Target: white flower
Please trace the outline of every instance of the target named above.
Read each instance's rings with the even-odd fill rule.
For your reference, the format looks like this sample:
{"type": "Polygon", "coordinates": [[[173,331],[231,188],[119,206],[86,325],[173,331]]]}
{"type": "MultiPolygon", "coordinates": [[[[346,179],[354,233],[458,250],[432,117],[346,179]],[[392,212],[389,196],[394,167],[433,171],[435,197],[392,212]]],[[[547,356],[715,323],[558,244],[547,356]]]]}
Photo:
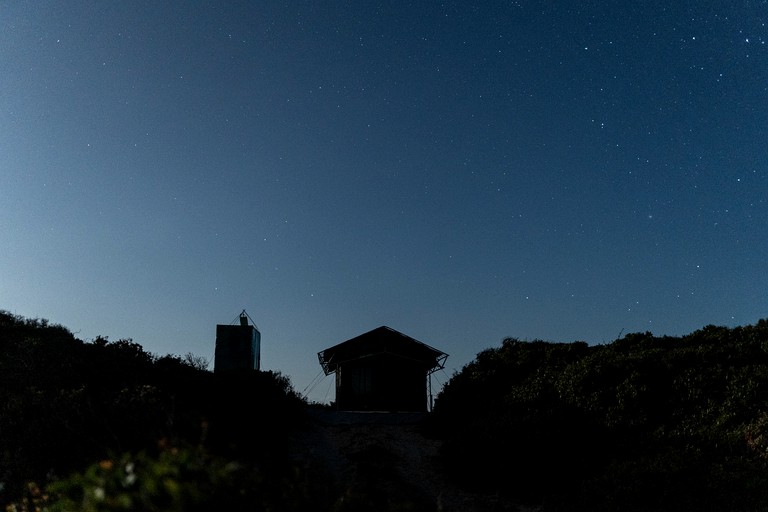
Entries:
{"type": "Polygon", "coordinates": [[[96,500],[99,501],[103,501],[105,497],[105,492],[103,488],[101,487],[96,487],[93,491],[93,495],[96,500]]]}

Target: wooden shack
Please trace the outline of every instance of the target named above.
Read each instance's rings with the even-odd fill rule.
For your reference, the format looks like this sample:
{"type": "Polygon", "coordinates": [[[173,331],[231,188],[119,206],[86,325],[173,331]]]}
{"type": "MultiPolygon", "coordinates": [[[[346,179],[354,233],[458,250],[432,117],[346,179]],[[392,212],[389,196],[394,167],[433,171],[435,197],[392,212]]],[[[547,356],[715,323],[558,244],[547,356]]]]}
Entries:
{"type": "Polygon", "coordinates": [[[431,373],[443,368],[448,355],[387,326],[382,326],[319,352],[317,356],[326,375],[335,374],[336,386],[336,408],[340,410],[359,411],[423,412],[428,410],[428,378],[431,373]]]}

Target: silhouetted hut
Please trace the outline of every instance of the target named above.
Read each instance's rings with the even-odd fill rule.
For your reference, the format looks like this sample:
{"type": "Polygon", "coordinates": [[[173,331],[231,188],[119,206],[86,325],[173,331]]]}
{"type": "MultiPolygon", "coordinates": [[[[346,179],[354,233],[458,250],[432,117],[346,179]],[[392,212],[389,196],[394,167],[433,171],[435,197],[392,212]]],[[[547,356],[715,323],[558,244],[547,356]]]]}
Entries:
{"type": "Polygon", "coordinates": [[[319,352],[318,357],[325,374],[335,373],[336,385],[336,407],[341,410],[422,412],[427,410],[428,394],[428,376],[433,372],[443,368],[448,355],[423,343],[386,326],[382,326],[319,352]]]}

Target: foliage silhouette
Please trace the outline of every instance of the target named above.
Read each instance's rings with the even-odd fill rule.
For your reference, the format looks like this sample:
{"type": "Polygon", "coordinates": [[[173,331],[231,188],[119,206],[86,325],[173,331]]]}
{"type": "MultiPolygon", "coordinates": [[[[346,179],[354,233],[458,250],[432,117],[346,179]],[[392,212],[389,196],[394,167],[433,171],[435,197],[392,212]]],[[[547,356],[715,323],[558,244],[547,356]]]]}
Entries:
{"type": "MultiPolygon", "coordinates": [[[[424,426],[429,435],[442,440],[441,465],[455,487],[499,496],[499,507],[528,503],[545,512],[576,511],[768,510],[768,319],[751,326],[728,328],[710,325],[680,338],[633,332],[607,345],[505,339],[500,347],[483,350],[445,384],[424,426]]],[[[248,371],[213,374],[206,361],[193,355],[156,357],[131,340],[110,341],[105,336],[86,343],[61,326],[0,311],[0,506],[15,510],[158,510],[351,510],[395,507],[375,484],[388,475],[387,451],[372,453],[359,466],[367,480],[347,496],[324,469],[307,464],[294,450],[293,437],[307,425],[307,405],[281,373],[248,371]]]]}
{"type": "Polygon", "coordinates": [[[444,463],[457,485],[502,492],[512,500],[538,504],[549,510],[768,510],[768,419],[768,321],[762,320],[755,325],[733,328],[709,326],[682,337],[656,337],[649,333],[632,333],[608,345],[588,346],[583,343],[524,342],[510,337],[499,348],[484,350],[449,381],[437,399],[430,423],[435,431],[446,438],[443,453],[444,463]]]}
{"type": "MultiPolygon", "coordinates": [[[[297,503],[303,499],[302,486],[310,488],[299,468],[285,462],[291,431],[301,427],[305,403],[292,389],[289,379],[276,372],[235,372],[218,375],[203,369],[202,361],[192,356],[153,356],[132,340],[111,341],[101,336],[89,343],[76,339],[66,328],[40,320],[28,320],[0,310],[0,504],[40,501],[41,491],[51,482],[66,504],[98,474],[101,480],[115,474],[101,467],[130,459],[146,485],[146,473],[164,468],[172,472],[187,471],[183,490],[175,486],[177,497],[165,496],[191,507],[194,488],[215,485],[226,487],[222,480],[224,472],[245,488],[245,481],[268,497],[282,491],[297,503]],[[203,459],[210,473],[196,466],[203,459]]],[[[240,490],[229,499],[254,504],[253,496],[240,490]]],[[[79,507],[87,506],[81,494],[79,507]]],[[[322,502],[314,491],[313,502],[322,502]]],[[[212,489],[207,495],[218,496],[212,489]]]]}

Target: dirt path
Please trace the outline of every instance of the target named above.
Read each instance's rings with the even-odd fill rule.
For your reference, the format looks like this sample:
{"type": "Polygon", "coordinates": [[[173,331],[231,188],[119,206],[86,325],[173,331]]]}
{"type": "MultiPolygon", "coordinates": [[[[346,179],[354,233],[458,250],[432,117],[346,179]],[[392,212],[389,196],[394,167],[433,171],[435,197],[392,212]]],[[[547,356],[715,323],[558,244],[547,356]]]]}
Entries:
{"type": "Polygon", "coordinates": [[[360,413],[314,410],[310,412],[312,424],[300,441],[305,455],[319,461],[335,475],[339,486],[344,490],[344,503],[340,510],[392,511],[397,510],[460,512],[523,511],[518,507],[503,504],[494,496],[473,494],[461,491],[447,483],[438,469],[437,456],[441,441],[422,436],[421,425],[426,416],[418,413],[360,413]]]}

